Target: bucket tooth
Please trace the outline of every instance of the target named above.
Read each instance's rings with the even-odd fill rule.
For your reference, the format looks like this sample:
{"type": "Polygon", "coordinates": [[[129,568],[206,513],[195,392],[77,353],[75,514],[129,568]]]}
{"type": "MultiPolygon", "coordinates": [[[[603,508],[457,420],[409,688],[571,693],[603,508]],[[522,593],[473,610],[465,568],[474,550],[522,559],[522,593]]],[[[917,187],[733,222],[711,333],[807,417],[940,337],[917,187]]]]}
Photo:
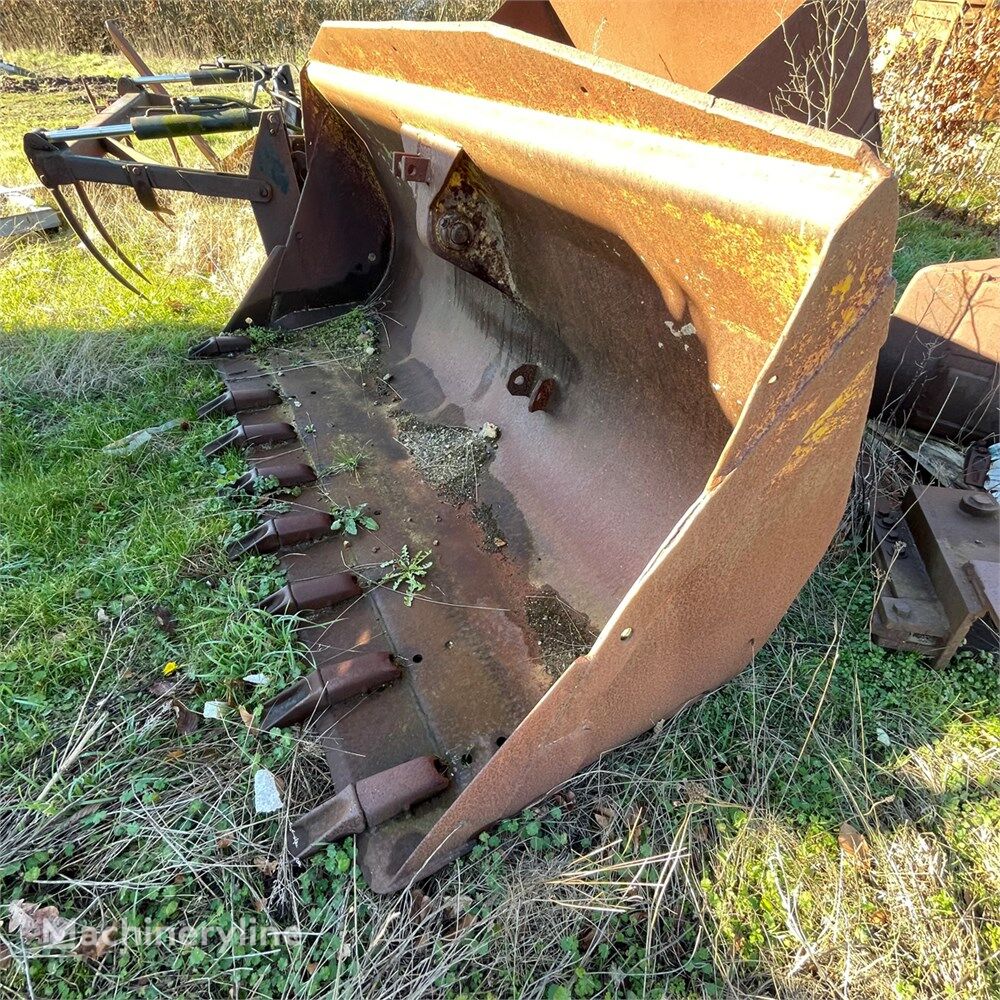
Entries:
{"type": "Polygon", "coordinates": [[[315,716],[326,707],[385,686],[399,679],[403,672],[387,651],[363,655],[339,662],[325,663],[312,673],[299,679],[266,704],[261,729],[265,731],[301,723],[315,716]]]}
{"type": "Polygon", "coordinates": [[[332,607],[346,600],[361,596],[363,592],[355,576],[347,571],[335,574],[297,581],[288,584],[261,601],[259,607],[274,614],[290,614],[302,611],[314,611],[332,607]]]}
{"type": "Polygon", "coordinates": [[[189,348],[188,355],[189,359],[212,358],[242,353],[249,350],[253,344],[248,336],[234,335],[219,335],[207,338],[189,348]]]}
{"type": "Polygon", "coordinates": [[[376,827],[397,815],[408,810],[448,788],[450,780],[442,763],[433,756],[428,755],[416,758],[358,781],[355,788],[368,827],[376,827]]]}
{"type": "Polygon", "coordinates": [[[211,442],[203,448],[203,457],[210,458],[232,447],[243,448],[255,445],[266,445],[282,443],[295,439],[296,435],[294,427],[286,422],[268,422],[251,425],[239,425],[211,442]]]}
{"type": "Polygon", "coordinates": [[[339,841],[350,835],[364,832],[365,820],[354,785],[349,785],[338,793],[312,809],[295,822],[289,829],[286,840],[286,849],[292,858],[302,861],[316,853],[325,846],[339,841]]]}
{"type": "Polygon", "coordinates": [[[228,389],[197,409],[197,416],[202,419],[212,416],[225,415],[233,415],[240,412],[256,410],[279,404],[282,399],[272,385],[262,382],[228,389]]]}
{"type": "Polygon", "coordinates": [[[228,487],[223,488],[225,492],[241,493],[256,495],[265,491],[261,484],[268,480],[275,480],[280,488],[291,488],[308,484],[315,481],[317,477],[313,468],[304,462],[284,461],[273,461],[259,464],[239,477],[228,487]]]}
{"type": "Polygon", "coordinates": [[[308,510],[278,515],[269,518],[246,535],[226,547],[227,556],[233,560],[247,554],[263,555],[319,538],[328,532],[333,522],[333,516],[319,511],[308,510]]]}
{"type": "Polygon", "coordinates": [[[441,762],[432,756],[422,756],[375,774],[347,787],[306,814],[292,825],[286,843],[289,854],[297,860],[304,860],[324,847],[345,837],[379,825],[444,791],[450,786],[450,780],[441,762]]]}

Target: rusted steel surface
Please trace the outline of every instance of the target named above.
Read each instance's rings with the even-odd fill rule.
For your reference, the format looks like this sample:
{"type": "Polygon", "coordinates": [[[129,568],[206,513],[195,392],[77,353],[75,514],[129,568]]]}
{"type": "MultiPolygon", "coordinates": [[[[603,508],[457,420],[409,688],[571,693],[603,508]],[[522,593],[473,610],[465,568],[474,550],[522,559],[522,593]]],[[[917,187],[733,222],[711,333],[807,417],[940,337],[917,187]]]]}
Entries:
{"type": "Polygon", "coordinates": [[[918,272],[908,284],[890,320],[888,338],[879,360],[872,402],[872,414],[942,436],[968,440],[1000,434],[1000,259],[935,264],[918,272]]]}
{"type": "MultiPolygon", "coordinates": [[[[380,529],[346,540],[336,534],[281,559],[291,587],[347,569],[368,581],[364,595],[309,615],[302,634],[317,668],[380,651],[398,656],[404,675],[393,684],[323,711],[314,726],[325,735],[335,792],[420,756],[443,762],[451,784],[395,816],[372,819],[358,836],[359,857],[372,886],[385,892],[442,866],[486,826],[524,807],[593,760],[737,673],[767,638],[826,548],[843,510],[891,303],[896,187],[864,144],[750,111],[499,25],[325,25],[304,75],[305,128],[312,160],[291,240],[273,254],[234,319],[293,326],[348,310],[359,298],[382,296],[393,324],[378,346],[392,386],[314,357],[270,353],[284,405],[239,418],[246,424],[292,420],[301,432],[280,456],[250,447],[251,462],[280,459],[328,468],[343,448],[369,445],[362,476],[305,485],[295,503],[306,510],[366,502],[380,529]],[[431,483],[407,451],[416,427],[453,428],[469,446],[484,424],[500,430],[461,503],[431,483]],[[528,612],[529,601],[553,592],[599,635],[566,648],[554,669],[528,612]],[[428,589],[409,606],[379,576],[404,546],[429,552],[428,589]],[[399,152],[428,160],[421,180],[393,170],[399,152]],[[532,365],[530,396],[511,391],[512,374],[532,365]],[[548,381],[544,407],[530,407],[548,381]]],[[[218,361],[229,386],[262,374],[253,357],[218,361]]]]}
{"type": "Polygon", "coordinates": [[[901,507],[890,507],[877,513],[874,526],[876,540],[875,561],[884,576],[872,621],[872,633],[877,642],[892,648],[915,651],[932,658],[934,667],[944,667],[967,640],[975,648],[996,649],[995,631],[975,627],[978,620],[991,615],[997,625],[995,596],[1000,582],[1000,506],[989,492],[917,485],[909,490],[901,507]]]}
{"type": "Polygon", "coordinates": [[[540,3],[507,0],[491,19],[548,38],[712,95],[879,144],[880,139],[869,65],[869,44],[865,3],[830,3],[825,0],[780,0],[764,3],[753,0],[559,0],[540,3]]]}

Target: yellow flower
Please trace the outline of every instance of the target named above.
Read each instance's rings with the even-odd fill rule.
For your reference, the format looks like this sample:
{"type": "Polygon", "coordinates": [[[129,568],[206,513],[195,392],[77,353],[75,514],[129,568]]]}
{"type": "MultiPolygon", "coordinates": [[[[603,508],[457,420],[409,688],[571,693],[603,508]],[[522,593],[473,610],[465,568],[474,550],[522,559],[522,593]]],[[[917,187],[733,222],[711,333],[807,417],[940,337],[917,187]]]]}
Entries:
{"type": "Polygon", "coordinates": [[[163,675],[168,676],[173,673],[177,670],[179,665],[173,661],[169,661],[164,665],[163,670],[163,675]]]}

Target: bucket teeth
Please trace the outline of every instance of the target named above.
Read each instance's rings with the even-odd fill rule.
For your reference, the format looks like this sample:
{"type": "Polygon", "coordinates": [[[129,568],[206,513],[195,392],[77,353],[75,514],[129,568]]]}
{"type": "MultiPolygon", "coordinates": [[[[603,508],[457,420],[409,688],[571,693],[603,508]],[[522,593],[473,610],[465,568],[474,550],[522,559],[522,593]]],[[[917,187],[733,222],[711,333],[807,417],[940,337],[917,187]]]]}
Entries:
{"type": "Polygon", "coordinates": [[[432,756],[422,756],[358,781],[354,786],[368,827],[375,827],[450,787],[450,780],[442,763],[432,756]]]}
{"type": "Polygon", "coordinates": [[[266,704],[261,729],[266,732],[273,728],[282,728],[307,721],[328,706],[383,687],[399,679],[402,673],[387,651],[362,655],[342,662],[324,664],[311,674],[301,678],[266,704]]]}
{"type": "Polygon", "coordinates": [[[247,554],[263,555],[319,538],[328,532],[333,522],[332,516],[319,511],[310,510],[277,515],[266,520],[246,535],[226,547],[227,556],[233,560],[247,554]]]}
{"type": "Polygon", "coordinates": [[[192,359],[217,357],[242,353],[249,350],[253,344],[249,337],[240,335],[219,335],[211,337],[192,346],[188,351],[188,357],[192,359]]]}
{"type": "Polygon", "coordinates": [[[276,614],[290,614],[302,611],[314,611],[332,607],[347,600],[361,596],[363,592],[355,576],[347,571],[335,574],[298,581],[288,584],[264,599],[258,606],[263,610],[276,614]]]}
{"type": "Polygon", "coordinates": [[[450,786],[450,780],[441,762],[432,756],[422,756],[378,773],[347,787],[306,814],[291,826],[286,843],[289,854],[297,860],[304,860],[324,847],[345,837],[379,825],[444,791],[450,786]]]}
{"type": "Polygon", "coordinates": [[[335,843],[352,834],[357,834],[365,831],[365,820],[354,785],[349,785],[304,815],[290,827],[286,840],[286,849],[293,859],[303,861],[329,844],[335,843]]]}
{"type": "Polygon", "coordinates": [[[282,399],[274,387],[265,383],[258,383],[228,389],[198,409],[197,414],[200,419],[218,415],[232,415],[242,412],[260,409],[279,404],[282,399]]]}
{"type": "Polygon", "coordinates": [[[276,461],[259,464],[242,475],[223,490],[227,492],[244,493],[250,495],[256,495],[263,491],[261,484],[268,480],[275,480],[279,487],[291,488],[308,484],[316,480],[316,473],[307,463],[276,461]]]}
{"type": "Polygon", "coordinates": [[[204,446],[203,453],[204,458],[210,458],[232,447],[246,448],[253,445],[274,444],[290,441],[296,437],[295,429],[289,423],[279,422],[269,422],[246,426],[241,424],[204,446]]]}

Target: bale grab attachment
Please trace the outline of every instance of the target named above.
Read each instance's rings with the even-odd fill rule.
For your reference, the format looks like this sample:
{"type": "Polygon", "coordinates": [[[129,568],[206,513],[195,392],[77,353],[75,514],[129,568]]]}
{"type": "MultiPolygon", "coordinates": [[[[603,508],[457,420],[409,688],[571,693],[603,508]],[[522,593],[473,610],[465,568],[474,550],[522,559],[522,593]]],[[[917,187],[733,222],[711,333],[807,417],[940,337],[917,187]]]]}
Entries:
{"type": "Polygon", "coordinates": [[[113,20],[105,23],[113,40],[139,71],[138,76],[121,78],[118,83],[119,99],[84,125],[60,129],[37,129],[24,136],[24,152],[43,185],[49,190],[65,220],[87,250],[114,279],[139,296],[144,294],[99,249],[67,200],[63,188],[72,187],[86,216],[110,250],[130,271],[148,284],[148,278],[121,248],[98,215],[84,185],[90,183],[132,188],[141,206],[158,216],[167,211],[158,199],[158,192],[173,191],[247,202],[252,206],[266,251],[286,240],[302,182],[301,114],[291,67],[224,60],[181,73],[154,75],[113,20]],[[247,175],[210,170],[184,168],[174,140],[188,136],[215,168],[222,164],[204,137],[217,134],[248,131],[256,132],[252,158],[247,175]],[[186,83],[196,88],[250,82],[254,90],[249,101],[227,96],[169,97],[164,83],[186,83]],[[176,162],[172,165],[159,163],[138,151],[132,141],[167,140],[176,162]],[[269,107],[258,107],[256,101],[262,93],[269,101],[269,107]]]}

